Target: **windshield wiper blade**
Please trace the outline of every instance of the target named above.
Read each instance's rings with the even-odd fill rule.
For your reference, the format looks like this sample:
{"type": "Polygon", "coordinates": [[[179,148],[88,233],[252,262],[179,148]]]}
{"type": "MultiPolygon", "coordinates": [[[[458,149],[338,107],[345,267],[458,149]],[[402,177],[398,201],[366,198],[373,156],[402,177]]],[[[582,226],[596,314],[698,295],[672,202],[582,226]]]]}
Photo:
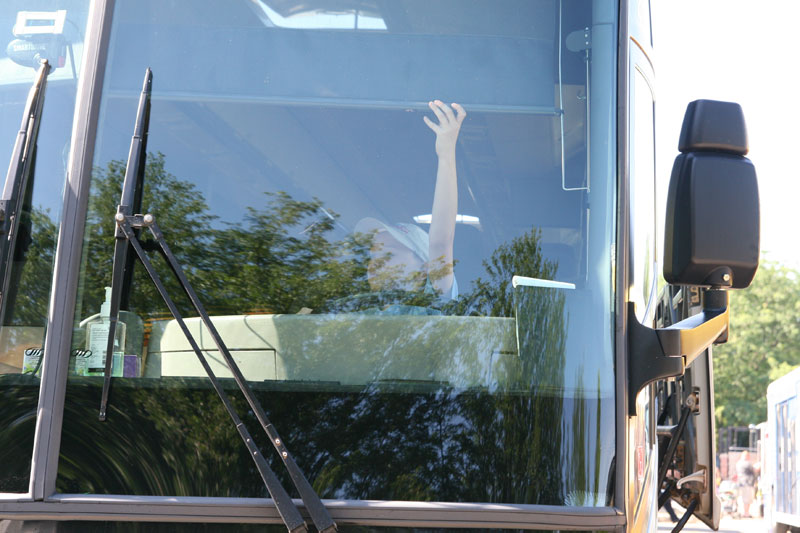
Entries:
{"type": "MultiPolygon", "coordinates": [[[[141,201],[145,172],[147,136],[149,129],[150,105],[152,89],[152,71],[148,67],[145,74],[143,85],[138,104],[136,119],[123,181],[121,198],[117,213],[128,216],[141,209],[141,201]]],[[[114,342],[119,313],[122,306],[121,297],[130,293],[133,269],[133,256],[128,254],[130,245],[117,226],[115,233],[115,239],[112,274],[112,288],[110,300],[109,334],[105,360],[104,377],[99,416],[100,421],[105,421],[111,382],[114,342]]]]}
{"type": "Polygon", "coordinates": [[[13,150],[0,203],[0,325],[4,324],[9,306],[9,292],[12,288],[11,278],[18,240],[20,220],[31,177],[33,173],[37,140],[44,102],[45,89],[50,66],[47,60],[42,60],[34,82],[29,92],[20,127],[13,150]]]}
{"type": "Polygon", "coordinates": [[[147,68],[124,180],[122,198],[115,217],[116,228],[110,311],[109,335],[106,354],[103,394],[101,401],[100,420],[105,420],[107,416],[108,395],[111,381],[115,330],[119,314],[123,285],[130,282],[130,268],[125,272],[128,262],[128,245],[134,250],[196,355],[252,457],[280,516],[290,533],[307,532],[306,524],[292,500],[264,458],[205,358],[201,350],[142,247],[137,232],[142,229],[149,229],[163,255],[215,342],[237,384],[283,462],[316,528],[322,533],[335,533],[337,527],[321,500],[309,483],[268,418],[223,341],[165,240],[152,215],[130,214],[140,207],[146,155],[145,149],[150,107],[149,102],[152,84],[152,72],[147,68]]]}

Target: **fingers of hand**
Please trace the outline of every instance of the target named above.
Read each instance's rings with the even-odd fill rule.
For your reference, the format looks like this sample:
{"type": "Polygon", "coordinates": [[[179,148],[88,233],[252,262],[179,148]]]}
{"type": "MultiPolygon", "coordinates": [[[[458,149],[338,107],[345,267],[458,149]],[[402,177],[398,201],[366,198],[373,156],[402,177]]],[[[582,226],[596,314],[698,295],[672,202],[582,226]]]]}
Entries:
{"type": "Polygon", "coordinates": [[[439,100],[435,100],[428,103],[429,108],[433,111],[439,121],[438,125],[429,120],[431,119],[425,118],[425,122],[433,131],[437,132],[454,127],[459,128],[467,114],[463,107],[459,104],[453,102],[450,107],[439,100]]]}
{"type": "Polygon", "coordinates": [[[423,116],[423,119],[426,125],[432,130],[436,133],[438,134],[441,128],[437,125],[426,116],[423,116]]]}
{"type": "Polygon", "coordinates": [[[430,108],[434,113],[439,121],[439,125],[444,125],[448,122],[447,118],[443,112],[436,103],[437,102],[433,101],[428,104],[430,108]]]}
{"type": "Polygon", "coordinates": [[[467,115],[466,111],[464,109],[461,105],[456,103],[451,103],[452,107],[456,110],[456,119],[459,124],[462,122],[467,115]]]}
{"type": "Polygon", "coordinates": [[[451,108],[439,100],[435,100],[434,102],[444,113],[449,121],[455,121],[455,117],[451,108]]]}

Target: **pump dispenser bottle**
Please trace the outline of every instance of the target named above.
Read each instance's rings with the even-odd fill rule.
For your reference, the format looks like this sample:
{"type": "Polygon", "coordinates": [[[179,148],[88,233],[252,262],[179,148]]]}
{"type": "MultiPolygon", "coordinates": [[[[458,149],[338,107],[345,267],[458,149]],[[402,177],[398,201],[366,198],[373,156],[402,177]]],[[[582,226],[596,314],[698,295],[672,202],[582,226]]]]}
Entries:
{"type": "MultiPolygon", "coordinates": [[[[102,376],[104,372],[110,325],[110,309],[111,287],[105,287],[105,300],[101,307],[99,316],[87,324],[86,343],[87,357],[81,358],[83,360],[77,362],[76,370],[78,374],[89,376],[102,376]]],[[[123,358],[125,346],[126,324],[118,319],[116,324],[113,347],[112,376],[122,376],[123,368],[123,358]]]]}

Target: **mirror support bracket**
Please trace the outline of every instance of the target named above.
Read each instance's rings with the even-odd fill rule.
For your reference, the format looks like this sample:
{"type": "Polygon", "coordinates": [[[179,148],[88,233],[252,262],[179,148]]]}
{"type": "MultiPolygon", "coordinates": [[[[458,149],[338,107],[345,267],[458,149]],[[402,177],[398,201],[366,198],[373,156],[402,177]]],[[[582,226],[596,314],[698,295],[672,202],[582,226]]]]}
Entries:
{"type": "Polygon", "coordinates": [[[728,295],[726,291],[718,287],[704,290],[704,304],[703,311],[666,328],[653,329],[643,325],[636,319],[635,306],[632,302],[628,302],[628,416],[636,416],[636,397],[640,390],[653,381],[666,378],[682,376],[686,367],[711,345],[726,342],[729,322],[728,295]]]}

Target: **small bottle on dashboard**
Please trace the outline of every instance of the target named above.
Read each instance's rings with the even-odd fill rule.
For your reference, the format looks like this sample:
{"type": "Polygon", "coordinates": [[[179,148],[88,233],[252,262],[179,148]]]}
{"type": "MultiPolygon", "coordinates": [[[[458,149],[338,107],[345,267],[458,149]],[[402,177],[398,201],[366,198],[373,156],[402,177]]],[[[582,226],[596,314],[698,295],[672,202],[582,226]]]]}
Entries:
{"type": "MultiPolygon", "coordinates": [[[[110,309],[111,287],[105,287],[105,300],[101,306],[100,313],[86,325],[86,355],[76,360],[76,374],[87,376],[100,376],[104,375],[110,325],[110,309]]],[[[112,357],[112,376],[123,376],[123,359],[125,346],[126,324],[118,319],[115,330],[112,357]]]]}

